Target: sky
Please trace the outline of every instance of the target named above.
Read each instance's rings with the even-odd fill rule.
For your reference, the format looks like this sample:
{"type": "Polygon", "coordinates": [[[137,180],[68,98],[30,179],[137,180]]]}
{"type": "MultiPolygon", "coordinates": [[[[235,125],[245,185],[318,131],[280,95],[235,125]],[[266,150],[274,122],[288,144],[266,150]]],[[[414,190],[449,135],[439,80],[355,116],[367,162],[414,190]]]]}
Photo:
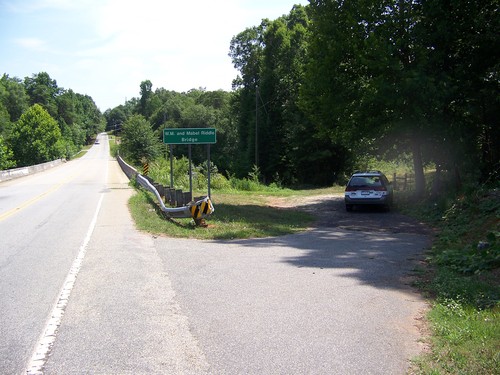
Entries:
{"type": "Polygon", "coordinates": [[[76,0],[0,0],[0,73],[21,79],[46,71],[59,87],[92,97],[102,112],[109,108],[113,108],[134,97],[140,97],[140,82],[150,79],[154,90],[161,87],[179,92],[202,88],[210,91],[219,89],[230,91],[232,81],[239,73],[234,68],[228,55],[231,38],[250,27],[259,25],[262,19],[267,18],[272,20],[289,13],[294,4],[308,5],[308,0],[76,0]]]}

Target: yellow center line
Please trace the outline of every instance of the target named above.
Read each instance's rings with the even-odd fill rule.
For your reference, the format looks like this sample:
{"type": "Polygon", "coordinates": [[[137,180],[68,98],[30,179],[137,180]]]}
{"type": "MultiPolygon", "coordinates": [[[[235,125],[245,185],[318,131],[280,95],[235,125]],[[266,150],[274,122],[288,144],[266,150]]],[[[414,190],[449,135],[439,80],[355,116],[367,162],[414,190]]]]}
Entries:
{"type": "Polygon", "coordinates": [[[79,173],[78,173],[69,177],[58,184],[51,187],[51,188],[35,197],[29,200],[24,202],[0,215],[0,222],[10,217],[24,209],[39,201],[44,197],[56,191],[69,182],[73,179],[77,177],[79,173]]]}

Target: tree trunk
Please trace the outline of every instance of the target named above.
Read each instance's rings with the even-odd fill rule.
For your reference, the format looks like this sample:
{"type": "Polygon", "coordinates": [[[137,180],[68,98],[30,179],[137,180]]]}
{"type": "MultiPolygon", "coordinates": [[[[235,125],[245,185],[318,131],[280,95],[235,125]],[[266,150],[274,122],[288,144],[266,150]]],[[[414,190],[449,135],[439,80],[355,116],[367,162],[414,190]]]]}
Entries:
{"type": "Polygon", "coordinates": [[[412,147],[413,159],[415,178],[415,196],[419,197],[423,196],[425,189],[425,178],[423,170],[423,165],[421,151],[421,145],[418,139],[414,138],[412,141],[412,147]]]}

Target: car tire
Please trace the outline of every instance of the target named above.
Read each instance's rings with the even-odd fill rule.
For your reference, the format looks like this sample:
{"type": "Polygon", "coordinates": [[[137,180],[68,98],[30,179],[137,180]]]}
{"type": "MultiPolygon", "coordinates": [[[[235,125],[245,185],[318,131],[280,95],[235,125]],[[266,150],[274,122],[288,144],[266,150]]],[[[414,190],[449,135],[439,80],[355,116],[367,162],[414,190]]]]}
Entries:
{"type": "Polygon", "coordinates": [[[351,212],[353,209],[353,205],[349,204],[346,204],[346,210],[347,212],[351,212]]]}

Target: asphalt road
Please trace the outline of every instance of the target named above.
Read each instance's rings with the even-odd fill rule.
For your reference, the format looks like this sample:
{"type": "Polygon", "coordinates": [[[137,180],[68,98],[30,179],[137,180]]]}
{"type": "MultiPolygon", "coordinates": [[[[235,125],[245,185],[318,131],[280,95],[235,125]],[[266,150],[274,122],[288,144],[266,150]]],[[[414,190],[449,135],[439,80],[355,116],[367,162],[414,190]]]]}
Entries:
{"type": "Polygon", "coordinates": [[[408,360],[418,354],[422,348],[419,342],[418,318],[425,309],[425,303],[409,286],[409,276],[421,251],[428,244],[425,236],[413,233],[371,232],[320,227],[305,233],[276,238],[226,242],[194,242],[159,238],[155,240],[157,251],[163,262],[179,301],[191,324],[193,335],[197,338],[208,363],[211,374],[405,374],[409,364],[408,360]]]}
{"type": "Polygon", "coordinates": [[[94,147],[86,157],[57,167],[46,172],[6,182],[0,183],[0,304],[1,308],[0,321],[0,374],[15,374],[23,371],[45,326],[64,281],[81,245],[102,191],[105,187],[109,149],[105,146],[94,147]]]}
{"type": "Polygon", "coordinates": [[[60,374],[77,373],[100,374],[404,374],[411,358],[421,350],[416,320],[425,308],[425,302],[408,285],[408,276],[429,241],[422,227],[396,214],[361,211],[345,217],[339,197],[307,207],[321,213],[317,226],[306,233],[275,238],[235,241],[195,241],[152,236],[135,230],[125,202],[133,193],[116,163],[108,155],[108,144],[104,139],[82,158],[40,174],[0,184],[0,358],[0,373],[11,374],[31,373],[60,374]]]}

